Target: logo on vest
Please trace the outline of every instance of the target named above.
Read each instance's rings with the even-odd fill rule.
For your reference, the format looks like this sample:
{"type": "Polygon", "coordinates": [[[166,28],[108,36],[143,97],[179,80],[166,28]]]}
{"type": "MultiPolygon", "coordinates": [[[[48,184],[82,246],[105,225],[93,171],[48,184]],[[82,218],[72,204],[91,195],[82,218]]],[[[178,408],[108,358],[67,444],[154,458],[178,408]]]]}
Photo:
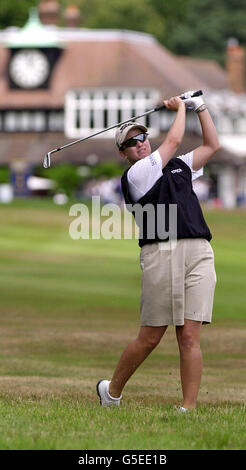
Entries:
{"type": "Polygon", "coordinates": [[[149,160],[150,160],[152,166],[156,165],[157,163],[153,155],[154,154],[150,154],[149,156],[149,160]]]}
{"type": "Polygon", "coordinates": [[[171,169],[171,173],[179,173],[183,171],[181,168],[176,169],[172,170],[171,169]]]}

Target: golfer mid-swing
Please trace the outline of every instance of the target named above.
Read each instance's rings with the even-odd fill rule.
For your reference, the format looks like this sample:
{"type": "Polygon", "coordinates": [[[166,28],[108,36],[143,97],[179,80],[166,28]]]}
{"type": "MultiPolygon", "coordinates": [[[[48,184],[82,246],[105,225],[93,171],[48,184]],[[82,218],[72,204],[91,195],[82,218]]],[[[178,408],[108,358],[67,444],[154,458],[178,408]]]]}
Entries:
{"type": "Polygon", "coordinates": [[[97,385],[97,391],[102,406],[120,405],[121,395],[124,386],[135,371],[157,345],[167,329],[168,325],[175,325],[180,355],[180,369],[183,397],[183,402],[180,411],[195,408],[200,385],[202,370],[202,357],[200,347],[200,336],[201,324],[211,323],[214,291],[216,282],[213,251],[210,243],[211,233],[204,219],[198,199],[192,188],[192,181],[202,175],[203,167],[219,148],[219,143],[214,125],[202,97],[191,98],[189,91],[185,100],[175,97],[163,102],[167,108],[177,113],[174,121],[165,139],[158,149],[152,153],[146,127],[136,122],[129,122],[116,129],[116,143],[122,157],[131,164],[122,177],[122,188],[126,204],[144,206],[151,203],[156,209],[157,204],[177,206],[176,240],[160,239],[158,231],[150,240],[143,221],[142,236],[139,240],[142,275],[142,286],[140,312],[140,330],[137,338],[128,345],[122,354],[111,380],[100,380],[97,385]],[[186,107],[196,112],[202,128],[202,144],[188,154],[173,158],[182,140],[185,129],[186,107]]]}

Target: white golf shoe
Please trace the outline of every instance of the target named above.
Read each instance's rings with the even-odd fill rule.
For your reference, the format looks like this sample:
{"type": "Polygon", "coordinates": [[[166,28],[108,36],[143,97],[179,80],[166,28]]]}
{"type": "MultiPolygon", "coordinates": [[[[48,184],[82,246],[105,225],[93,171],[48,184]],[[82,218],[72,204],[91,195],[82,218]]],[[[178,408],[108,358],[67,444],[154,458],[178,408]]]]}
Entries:
{"type": "Polygon", "coordinates": [[[106,380],[101,380],[97,383],[96,390],[97,388],[97,393],[100,399],[100,402],[101,406],[108,406],[106,407],[113,406],[120,406],[120,401],[122,397],[121,395],[119,398],[117,398],[111,397],[108,390],[109,388],[110,381],[106,380]]]}
{"type": "Polygon", "coordinates": [[[188,409],[181,406],[179,406],[176,408],[178,412],[184,413],[188,412],[188,409]]]}

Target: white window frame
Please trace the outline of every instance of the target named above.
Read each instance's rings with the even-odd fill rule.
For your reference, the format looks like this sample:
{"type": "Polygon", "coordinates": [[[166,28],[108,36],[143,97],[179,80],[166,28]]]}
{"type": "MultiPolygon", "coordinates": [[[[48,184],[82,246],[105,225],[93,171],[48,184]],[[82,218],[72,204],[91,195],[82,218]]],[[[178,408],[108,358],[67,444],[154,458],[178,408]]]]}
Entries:
{"type": "MultiPolygon", "coordinates": [[[[93,133],[95,133],[129,119],[134,116],[140,115],[156,106],[158,104],[160,97],[159,91],[153,88],[95,88],[91,89],[71,90],[66,94],[65,100],[64,117],[64,131],[67,138],[81,138],[93,133]]],[[[159,135],[160,130],[159,113],[154,113],[138,120],[141,124],[147,125],[151,137],[155,137],[159,135]]],[[[96,137],[108,139],[114,138],[115,132],[115,128],[96,137]]]]}
{"type": "Polygon", "coordinates": [[[47,115],[46,110],[10,110],[6,112],[4,118],[2,113],[0,113],[0,130],[6,132],[42,132],[46,131],[51,132],[64,132],[64,117],[63,110],[50,110],[47,115]]]}

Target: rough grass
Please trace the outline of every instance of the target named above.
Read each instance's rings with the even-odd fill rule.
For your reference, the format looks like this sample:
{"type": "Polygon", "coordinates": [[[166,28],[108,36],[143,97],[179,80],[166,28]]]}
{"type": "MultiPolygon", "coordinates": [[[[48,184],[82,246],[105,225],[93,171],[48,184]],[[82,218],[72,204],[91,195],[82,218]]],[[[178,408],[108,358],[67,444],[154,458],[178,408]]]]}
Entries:
{"type": "Polygon", "coordinates": [[[110,378],[122,350],[137,334],[140,287],[139,250],[135,240],[71,240],[68,235],[69,222],[68,207],[55,207],[48,201],[18,201],[8,206],[0,206],[0,280],[1,292],[0,315],[1,337],[0,360],[0,449],[224,449],[244,449],[246,444],[245,427],[246,365],[245,348],[246,326],[245,318],[246,252],[246,219],[243,211],[207,211],[206,218],[214,235],[212,243],[215,253],[218,282],[216,289],[213,324],[202,328],[202,343],[204,370],[197,411],[179,416],[175,408],[181,401],[182,396],[179,375],[179,358],[174,329],[169,328],[162,342],[130,380],[124,391],[123,403],[120,409],[103,409],[99,407],[95,386],[100,378],[110,378]]]}
{"type": "Polygon", "coordinates": [[[131,402],[119,409],[104,409],[96,407],[92,404],[81,400],[69,400],[53,398],[38,400],[34,397],[24,400],[5,400],[0,409],[3,420],[0,425],[0,447],[7,449],[34,449],[38,450],[75,449],[86,450],[105,449],[109,450],[128,449],[199,449],[203,450],[212,449],[243,449],[245,445],[244,431],[245,427],[245,406],[235,405],[226,402],[209,406],[209,413],[205,406],[201,407],[195,412],[183,415],[179,414],[172,405],[163,406],[159,403],[147,404],[143,401],[136,404],[131,402]],[[23,436],[20,442],[20,432],[23,436]]]}

